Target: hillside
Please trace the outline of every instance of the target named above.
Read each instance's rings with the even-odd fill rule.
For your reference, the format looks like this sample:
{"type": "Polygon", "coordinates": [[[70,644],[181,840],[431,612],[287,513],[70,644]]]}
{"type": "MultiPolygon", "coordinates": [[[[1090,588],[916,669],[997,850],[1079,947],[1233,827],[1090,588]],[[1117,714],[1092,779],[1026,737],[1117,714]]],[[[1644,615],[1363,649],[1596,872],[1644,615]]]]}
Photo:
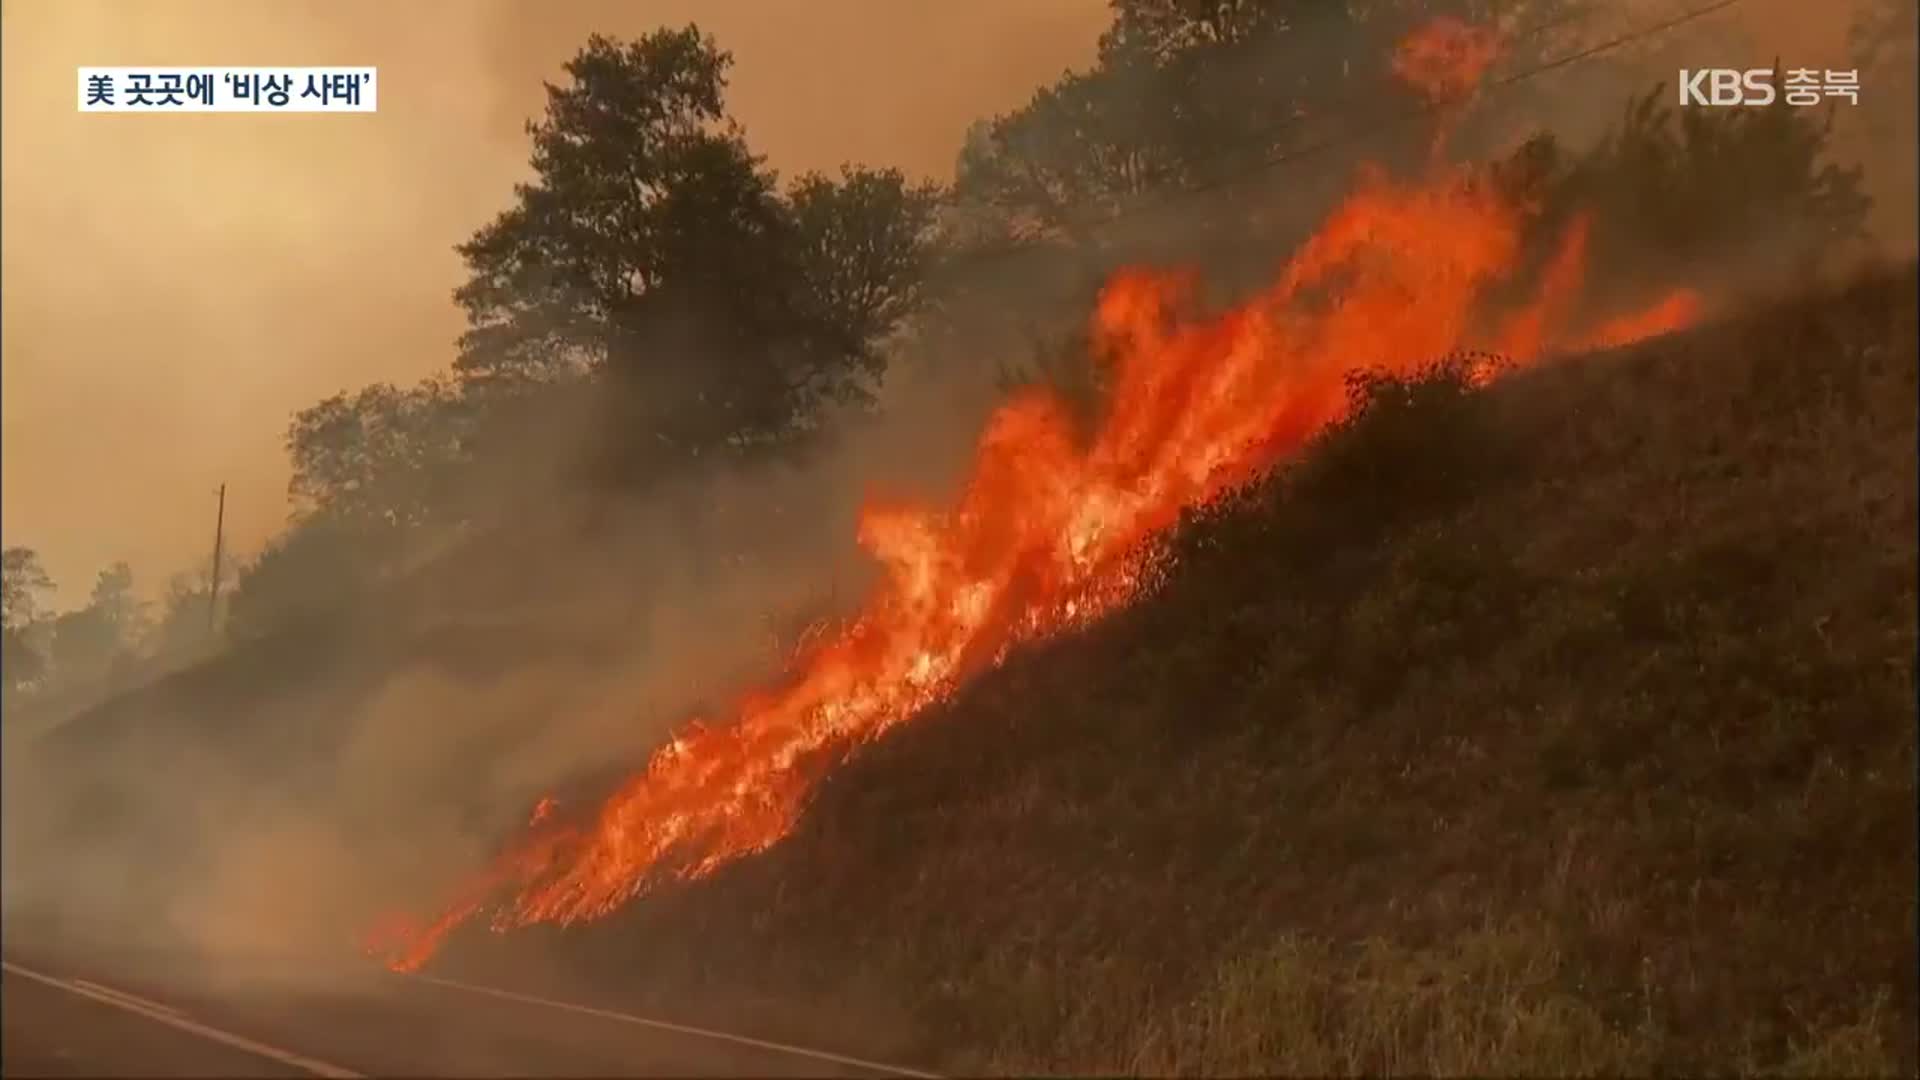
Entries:
{"type": "Polygon", "coordinates": [[[1502,1073],[1743,1070],[1911,1074],[1915,1068],[1916,273],[1912,267],[1631,349],[1569,360],[1470,392],[1443,367],[1419,382],[1375,384],[1364,409],[1296,466],[1182,528],[1166,580],[1149,598],[1091,630],[1020,654],[948,703],[865,750],[822,785],[796,833],[771,850],[580,929],[462,937],[445,963],[527,983],[550,979],[678,1015],[966,1071],[1502,1073]]]}

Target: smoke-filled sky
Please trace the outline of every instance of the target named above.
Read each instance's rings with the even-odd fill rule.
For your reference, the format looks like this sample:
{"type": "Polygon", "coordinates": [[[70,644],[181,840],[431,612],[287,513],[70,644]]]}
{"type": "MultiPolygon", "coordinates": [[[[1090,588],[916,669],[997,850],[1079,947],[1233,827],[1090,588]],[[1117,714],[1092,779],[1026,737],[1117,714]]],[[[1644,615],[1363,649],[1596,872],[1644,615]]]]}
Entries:
{"type": "Polygon", "coordinates": [[[630,35],[695,20],[736,55],[731,102],[754,144],[783,173],[859,160],[945,177],[969,122],[1016,106],[1066,68],[1087,61],[1105,19],[1104,0],[975,0],[964,5],[864,0],[444,0],[296,1],[8,0],[4,7],[4,212],[3,477],[5,542],[39,548],[67,603],[80,601],[99,567],[124,557],[150,585],[206,562],[211,546],[217,484],[229,483],[228,537],[248,552],[285,521],[283,431],[292,412],[338,390],[378,380],[410,381],[447,363],[461,322],[449,295],[461,275],[452,247],[507,204],[526,167],[523,122],[542,107],[542,85],[593,31],[630,35]],[[77,65],[378,65],[383,86],[376,115],[79,115],[73,96],[77,65]]]}
{"type": "MultiPolygon", "coordinates": [[[[79,602],[100,566],[126,558],[151,589],[175,571],[202,568],[210,547],[216,485],[227,482],[229,546],[252,551],[285,521],[283,432],[291,413],[329,394],[379,380],[406,382],[447,364],[461,322],[448,294],[461,278],[453,246],[505,205],[525,168],[524,120],[541,108],[541,87],[593,30],[626,36],[695,19],[736,55],[731,104],[754,145],[784,172],[862,161],[945,177],[969,122],[1017,106],[1064,69],[1087,62],[1106,17],[1104,0],[976,0],[963,4],[862,0],[284,0],[8,0],[3,9],[4,325],[0,433],[5,542],[39,548],[67,603],[79,602]],[[376,115],[79,115],[74,104],[75,66],[140,65],[378,65],[382,86],[376,115]]],[[[1837,57],[1845,14],[1798,0],[1747,0],[1759,37],[1837,57]]]]}

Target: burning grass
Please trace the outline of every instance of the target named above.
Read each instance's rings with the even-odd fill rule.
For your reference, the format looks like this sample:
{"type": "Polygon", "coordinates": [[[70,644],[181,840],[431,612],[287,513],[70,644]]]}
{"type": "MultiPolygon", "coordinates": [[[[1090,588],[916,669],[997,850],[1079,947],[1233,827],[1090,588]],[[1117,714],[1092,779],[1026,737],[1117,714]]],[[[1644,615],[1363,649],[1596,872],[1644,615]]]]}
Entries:
{"type": "Polygon", "coordinates": [[[1359,382],[1364,409],[1328,430],[1296,466],[1184,520],[1168,577],[1112,618],[1024,651],[826,777],[792,835],[765,854],[667,888],[605,921],[560,934],[481,938],[449,959],[476,965],[540,954],[666,1014],[705,1018],[977,1071],[1598,1073],[1650,1069],[1877,1074],[1914,1071],[1915,274],[1910,268],[1730,323],[1504,379],[1483,390],[1462,366],[1359,382]],[[788,1004],[743,1018],[753,999],[788,1004]]]}
{"type": "Polygon", "coordinates": [[[661,748],[641,771],[586,817],[538,822],[428,921],[397,920],[377,929],[369,945],[402,969],[424,964],[450,930],[485,912],[498,929],[603,918],[669,875],[700,877],[732,859],[764,850],[790,832],[824,769],[848,751],[911,719],[1026,643],[1042,641],[1127,605],[1138,590],[1142,553],[1186,512],[1204,506],[1296,454],[1307,441],[1352,414],[1344,383],[1356,363],[1383,364],[1391,377],[1460,346],[1489,342],[1523,365],[1547,350],[1691,321],[1700,303],[1688,290],[1676,290],[1651,311],[1599,317],[1578,302],[1588,222],[1575,217],[1532,294],[1505,309],[1487,298],[1521,274],[1526,211],[1478,171],[1437,168],[1433,177],[1407,184],[1372,174],[1290,258],[1269,288],[1222,314],[1196,313],[1189,277],[1143,272],[1120,273],[1104,290],[1092,320],[1092,346],[1114,372],[1104,412],[1090,433],[1079,433],[1067,404],[1041,389],[1017,395],[994,414],[979,442],[971,477],[946,511],[875,504],[863,513],[860,536],[886,573],[855,619],[800,651],[782,683],[741,696],[731,715],[693,722],[661,748]]]}
{"type": "MultiPolygon", "coordinates": [[[[1912,840],[1912,305],[1883,278],[1818,306],[1568,369],[1525,371],[1542,357],[1673,334],[1702,318],[1699,295],[1656,280],[1651,304],[1613,311],[1586,290],[1596,217],[1564,204],[1552,216],[1498,168],[1451,168],[1437,151],[1423,179],[1367,175],[1262,289],[1226,312],[1199,311],[1190,278],[1135,270],[1111,280],[1091,317],[1088,352],[1106,365],[1090,419],[1040,387],[1015,394],[988,423],[967,481],[950,507],[868,506],[860,538],[885,571],[855,619],[803,646],[784,679],[686,727],[601,803],[544,813],[428,921],[396,920],[370,943],[399,968],[420,966],[475,917],[502,931],[610,920],[637,952],[585,931],[597,958],[644,958],[685,1008],[692,971],[775,985],[784,1000],[848,1000],[847,972],[904,1010],[919,1049],[967,1068],[1169,1071],[1569,1071],[1779,1065],[1879,1067],[1915,1015],[1912,979],[1858,967],[1912,933],[1910,874],[1886,872],[1912,840]],[[1786,933],[1815,909],[1827,934],[1815,947],[1786,933]],[[1871,856],[1855,864],[1831,859],[1864,834],[1871,856]]],[[[1402,77],[1443,103],[1471,90],[1498,43],[1439,25],[1403,50],[1402,77]]]]}

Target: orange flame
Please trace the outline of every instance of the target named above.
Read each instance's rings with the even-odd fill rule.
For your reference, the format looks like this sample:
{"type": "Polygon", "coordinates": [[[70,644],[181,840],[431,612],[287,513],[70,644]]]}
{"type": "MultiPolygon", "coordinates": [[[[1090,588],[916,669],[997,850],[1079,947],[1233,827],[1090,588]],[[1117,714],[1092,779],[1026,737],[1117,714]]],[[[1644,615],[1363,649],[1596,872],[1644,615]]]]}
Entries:
{"type": "Polygon", "coordinates": [[[1441,16],[1430,21],[1401,42],[1392,61],[1393,72],[1403,81],[1434,104],[1456,102],[1471,95],[1478,87],[1485,72],[1501,55],[1503,46],[1499,32],[1490,28],[1473,26],[1451,17],[1441,16]]]}
{"type": "Polygon", "coordinates": [[[1561,336],[1581,282],[1588,224],[1581,219],[1566,233],[1533,298],[1514,312],[1486,311],[1488,288],[1512,277],[1520,257],[1523,215],[1472,174],[1447,171],[1426,184],[1396,185],[1371,171],[1263,293],[1215,317],[1195,317],[1191,277],[1132,270],[1110,280],[1092,316],[1092,338],[1114,375],[1103,421],[1084,438],[1057,397],[1035,389],[1007,401],[988,422],[966,487],[947,511],[873,504],[861,516],[859,538],[885,572],[856,619],[802,644],[783,683],[740,700],[730,723],[690,726],[664,746],[586,822],[560,824],[544,802],[525,835],[429,922],[393,921],[367,937],[366,946],[402,970],[420,966],[451,931],[492,906],[495,929],[604,917],[665,876],[694,877],[774,843],[790,831],[815,780],[837,757],[908,719],[1020,644],[1093,619],[1135,595],[1145,544],[1193,508],[1268,470],[1345,414],[1345,374],[1361,366],[1408,372],[1442,355],[1486,338],[1519,363],[1533,360],[1553,341],[1616,341],[1679,326],[1698,316],[1698,300],[1671,300],[1576,337],[1561,336]]]}
{"type": "Polygon", "coordinates": [[[1545,345],[1544,337],[1550,326],[1562,324],[1576,299],[1584,277],[1587,245],[1591,222],[1585,214],[1576,216],[1563,236],[1554,256],[1547,264],[1542,275],[1539,292],[1534,301],[1509,317],[1496,340],[1495,350],[1514,357],[1528,358],[1538,354],[1545,345]]]}
{"type": "MultiPolygon", "coordinates": [[[[798,654],[787,684],[743,699],[732,724],[692,727],[671,741],[583,827],[555,825],[543,810],[527,835],[430,924],[387,928],[368,943],[402,968],[424,963],[442,938],[508,889],[514,896],[495,916],[496,928],[602,917],[640,893],[663,871],[692,877],[776,842],[789,831],[828,754],[871,739],[948,694],[965,677],[996,662],[1011,646],[1096,616],[1132,596],[1141,543],[1176,522],[1179,514],[1268,469],[1344,414],[1344,374],[1358,365],[1404,370],[1471,342],[1479,295],[1513,268],[1520,240],[1518,216],[1482,186],[1457,179],[1404,189],[1375,178],[1351,197],[1298,252],[1269,291],[1215,318],[1183,318],[1192,294],[1186,277],[1130,271],[1108,284],[1094,313],[1093,336],[1116,373],[1106,420],[1087,442],[1077,439],[1065,407],[1045,392],[1027,392],[998,410],[981,440],[973,473],[957,504],[943,515],[903,506],[871,506],[863,515],[859,537],[887,571],[857,620],[798,654]]],[[[1503,345],[1518,361],[1532,359],[1576,287],[1586,227],[1581,223],[1563,244],[1536,299],[1507,321],[1503,345]]],[[[1672,300],[1651,311],[1609,322],[1589,337],[1609,340],[1675,326],[1698,312],[1672,300]]]]}
{"type": "Polygon", "coordinates": [[[1704,309],[1704,300],[1695,290],[1677,287],[1648,309],[1619,316],[1602,324],[1572,344],[1577,349],[1601,349],[1617,347],[1679,330],[1698,322],[1704,309]]]}

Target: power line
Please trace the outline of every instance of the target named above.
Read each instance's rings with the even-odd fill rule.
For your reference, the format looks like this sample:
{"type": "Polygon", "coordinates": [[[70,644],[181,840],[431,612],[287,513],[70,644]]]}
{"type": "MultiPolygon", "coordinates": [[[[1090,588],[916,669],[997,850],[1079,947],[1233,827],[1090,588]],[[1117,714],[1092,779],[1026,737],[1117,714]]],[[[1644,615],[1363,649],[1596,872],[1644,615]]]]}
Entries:
{"type": "MultiPolygon", "coordinates": [[[[1680,26],[1738,4],[1743,0],[1716,0],[1716,2],[1691,10],[1681,15],[1535,66],[1491,81],[1483,86],[1483,92],[1504,90],[1557,70],[1680,26]]],[[[1293,160],[1356,141],[1361,137],[1380,133],[1445,110],[1450,103],[1429,101],[1358,134],[1332,138],[1271,157],[1247,175],[1267,170],[1293,160]]],[[[1185,189],[1191,191],[1210,190],[1206,185],[1185,189]]]]}
{"type": "MultiPolygon", "coordinates": [[[[1282,118],[1272,127],[1271,134],[1276,136],[1308,119],[1337,111],[1344,106],[1358,106],[1371,100],[1362,94],[1379,93],[1383,85],[1391,85],[1391,79],[1371,85],[1369,91],[1337,93],[1311,103],[1299,112],[1282,118]]],[[[1503,36],[1503,46],[1507,47],[1536,38],[1590,16],[1591,8],[1576,7],[1571,10],[1503,36]]],[[[1193,168],[1229,158],[1241,147],[1222,150],[1175,163],[1179,168],[1193,168]]],[[[1190,186],[1184,190],[1206,190],[1190,186]]]]}

